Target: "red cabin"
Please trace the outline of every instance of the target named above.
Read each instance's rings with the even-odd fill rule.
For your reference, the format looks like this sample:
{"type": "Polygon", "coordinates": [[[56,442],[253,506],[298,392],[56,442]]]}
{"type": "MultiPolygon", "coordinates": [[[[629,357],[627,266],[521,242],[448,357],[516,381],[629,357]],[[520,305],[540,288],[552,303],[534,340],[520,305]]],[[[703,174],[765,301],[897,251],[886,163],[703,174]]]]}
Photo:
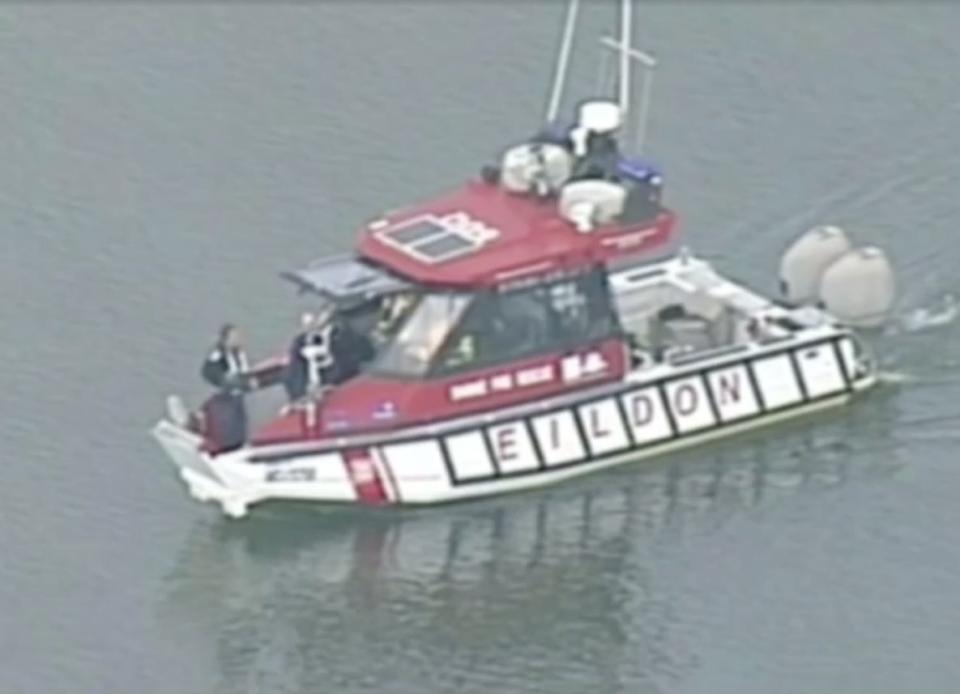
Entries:
{"type": "Polygon", "coordinates": [[[619,156],[611,132],[613,103],[594,102],[581,108],[581,125],[558,135],[545,134],[507,151],[499,168],[487,167],[482,178],[433,201],[377,219],[363,230],[353,256],[323,260],[284,276],[305,291],[333,304],[352,332],[368,342],[372,356],[355,374],[253,431],[252,444],[322,438],[403,427],[522,403],[622,378],[629,367],[629,351],[607,282],[607,266],[669,253],[676,216],[660,204],[661,176],[646,163],[619,156]]]}

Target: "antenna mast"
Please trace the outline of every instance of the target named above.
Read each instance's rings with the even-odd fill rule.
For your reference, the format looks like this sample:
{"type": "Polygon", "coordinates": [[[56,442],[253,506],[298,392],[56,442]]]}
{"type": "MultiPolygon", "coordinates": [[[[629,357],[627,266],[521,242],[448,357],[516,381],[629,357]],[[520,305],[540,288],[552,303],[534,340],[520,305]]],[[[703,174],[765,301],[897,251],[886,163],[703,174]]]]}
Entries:
{"type": "Polygon", "coordinates": [[[622,48],[620,52],[619,81],[619,104],[622,116],[628,114],[630,97],[630,57],[627,50],[631,47],[632,19],[632,0],[621,0],[620,29],[620,43],[622,48]]]}
{"type": "MultiPolygon", "coordinates": [[[[640,108],[637,123],[636,137],[638,152],[642,151],[646,135],[654,69],[657,65],[656,59],[648,53],[632,47],[633,0],[621,0],[619,17],[620,33],[619,40],[606,36],[600,41],[603,45],[616,51],[619,55],[618,103],[622,116],[626,116],[630,111],[631,89],[631,60],[638,60],[645,69],[640,108]]],[[[546,114],[546,122],[551,123],[556,120],[563,94],[569,65],[579,8],[580,0],[569,0],[561,43],[557,58],[552,88],[546,114]]]]}
{"type": "Polygon", "coordinates": [[[563,36],[555,70],[554,81],[546,116],[548,124],[556,120],[564,88],[572,45],[579,6],[579,0],[569,0],[563,36]]]}
{"type": "Polygon", "coordinates": [[[653,80],[653,72],[657,64],[656,58],[647,52],[634,48],[630,44],[632,26],[632,0],[622,0],[620,19],[620,41],[608,36],[601,38],[602,45],[619,53],[619,104],[622,114],[629,112],[630,92],[630,68],[631,60],[637,60],[645,68],[640,107],[637,122],[636,138],[637,152],[641,152],[645,140],[653,80]]]}

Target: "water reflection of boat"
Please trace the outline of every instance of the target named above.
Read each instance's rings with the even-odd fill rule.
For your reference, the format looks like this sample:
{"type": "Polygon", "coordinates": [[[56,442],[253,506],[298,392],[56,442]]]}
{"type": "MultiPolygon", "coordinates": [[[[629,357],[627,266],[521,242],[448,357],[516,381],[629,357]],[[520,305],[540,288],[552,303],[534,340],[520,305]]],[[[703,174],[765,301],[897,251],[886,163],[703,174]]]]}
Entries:
{"type": "Polygon", "coordinates": [[[436,511],[372,515],[351,511],[333,514],[266,506],[255,524],[200,522],[192,531],[169,581],[167,614],[179,624],[199,625],[216,644],[224,691],[273,691],[313,691],[319,681],[340,692],[362,683],[370,690],[395,691],[485,691],[509,681],[522,691],[525,682],[580,681],[615,691],[627,680],[632,691],[656,690],[687,675],[697,661],[685,637],[690,622],[679,612],[686,599],[658,577],[660,553],[676,550],[675,534],[710,535],[733,517],[779,507],[797,496],[823,493],[886,476],[898,468],[896,442],[886,435],[895,400],[881,400],[867,412],[829,422],[814,430],[787,430],[775,445],[765,440],[716,448],[709,457],[676,457],[671,464],[651,469],[614,472],[530,497],[500,499],[436,511]],[[850,446],[852,441],[871,441],[869,449],[850,446]]]}

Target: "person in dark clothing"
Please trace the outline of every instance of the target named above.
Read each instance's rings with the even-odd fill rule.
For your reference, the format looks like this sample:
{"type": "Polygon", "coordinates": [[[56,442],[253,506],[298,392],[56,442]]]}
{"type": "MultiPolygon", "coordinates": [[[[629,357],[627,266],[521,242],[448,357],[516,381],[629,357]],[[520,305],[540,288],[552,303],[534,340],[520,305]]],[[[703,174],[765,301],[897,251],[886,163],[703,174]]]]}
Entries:
{"type": "Polygon", "coordinates": [[[616,137],[609,133],[602,133],[588,132],[580,136],[584,139],[583,146],[584,150],[582,155],[576,160],[571,180],[596,179],[617,180],[618,176],[617,166],[620,159],[619,149],[616,137]]]}
{"type": "Polygon", "coordinates": [[[286,373],[284,379],[284,386],[291,402],[298,401],[305,397],[318,378],[319,370],[324,364],[323,354],[325,343],[323,332],[323,326],[316,316],[308,313],[303,316],[301,321],[302,329],[292,342],[288,350],[288,361],[286,373]]]}
{"type": "Polygon", "coordinates": [[[235,391],[244,392],[255,385],[249,371],[249,363],[242,345],[242,339],[237,327],[231,324],[225,324],[221,329],[217,343],[208,355],[201,369],[201,374],[204,380],[216,389],[223,391],[235,391]]]}
{"type": "Polygon", "coordinates": [[[246,439],[248,426],[244,394],[256,385],[255,379],[249,374],[249,364],[243,348],[239,330],[233,324],[226,324],[221,328],[218,341],[205,360],[201,369],[203,379],[219,391],[204,404],[204,417],[208,424],[207,432],[215,451],[222,452],[241,446],[246,439]]]}
{"type": "Polygon", "coordinates": [[[291,402],[303,399],[313,387],[338,385],[358,374],[363,363],[372,359],[374,350],[370,340],[354,331],[346,320],[333,311],[328,311],[318,317],[304,316],[302,332],[295,337],[288,351],[288,366],[284,384],[291,402]]]}
{"type": "Polygon", "coordinates": [[[343,383],[357,375],[360,371],[363,365],[374,358],[374,347],[370,338],[355,331],[348,321],[335,317],[333,322],[330,345],[333,363],[329,376],[333,384],[343,383]]]}

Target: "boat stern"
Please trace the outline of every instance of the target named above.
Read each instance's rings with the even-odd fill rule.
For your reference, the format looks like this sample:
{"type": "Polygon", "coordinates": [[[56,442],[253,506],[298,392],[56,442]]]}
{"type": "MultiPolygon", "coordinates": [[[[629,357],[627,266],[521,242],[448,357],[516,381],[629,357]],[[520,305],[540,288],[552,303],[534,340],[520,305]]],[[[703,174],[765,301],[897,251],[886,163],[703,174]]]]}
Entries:
{"type": "Polygon", "coordinates": [[[253,505],[269,499],[301,500],[333,505],[354,505],[377,506],[396,503],[397,495],[375,447],[358,447],[324,450],[309,449],[301,452],[285,453],[277,451],[275,446],[259,446],[249,443],[222,451],[216,450],[201,432],[203,428],[175,396],[167,400],[167,415],[153,426],[151,434],[175,466],[190,495],[198,501],[217,503],[226,515],[233,518],[243,517],[253,505]]]}
{"type": "Polygon", "coordinates": [[[181,415],[185,411],[179,398],[172,396],[167,400],[167,415],[155,424],[150,433],[175,466],[190,495],[198,501],[219,503],[227,515],[238,517],[245,515],[248,507],[254,500],[239,492],[230,485],[226,476],[218,471],[213,456],[205,450],[203,436],[191,429],[187,418],[181,415]]]}

